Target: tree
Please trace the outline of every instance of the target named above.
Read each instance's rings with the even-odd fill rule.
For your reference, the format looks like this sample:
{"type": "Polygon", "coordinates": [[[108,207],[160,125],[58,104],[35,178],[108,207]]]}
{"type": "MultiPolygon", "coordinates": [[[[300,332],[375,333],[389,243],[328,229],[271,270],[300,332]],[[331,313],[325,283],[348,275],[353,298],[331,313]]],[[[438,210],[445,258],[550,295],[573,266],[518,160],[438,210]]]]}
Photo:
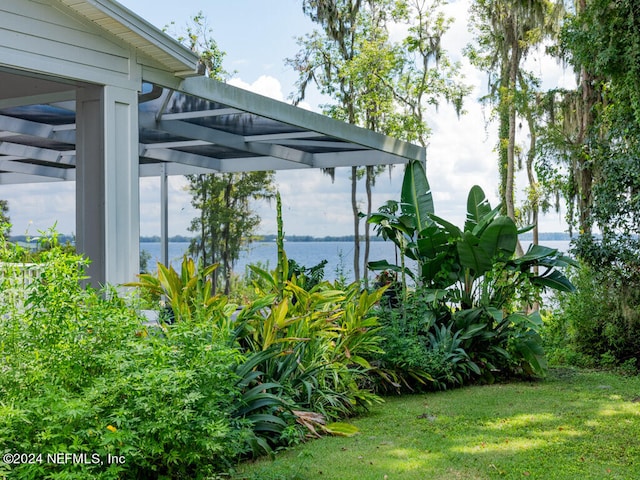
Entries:
{"type": "Polygon", "coordinates": [[[605,234],[616,230],[628,232],[637,226],[639,207],[637,193],[639,188],[637,159],[640,154],[640,38],[638,34],[640,26],[640,4],[631,0],[621,0],[613,3],[600,0],[579,0],[575,14],[568,21],[563,31],[562,50],[570,63],[579,74],[578,90],[574,95],[578,120],[577,151],[571,167],[574,186],[572,193],[577,197],[577,212],[579,231],[590,235],[592,226],[595,222],[605,234]],[[620,170],[626,171],[626,175],[619,175],[620,170]]]}
{"type": "MultiPolygon", "coordinates": [[[[407,141],[417,141],[426,147],[429,130],[426,120],[427,110],[443,100],[450,101],[459,112],[469,88],[463,85],[458,65],[449,61],[440,41],[450,22],[438,9],[445,3],[440,0],[429,2],[421,0],[348,1],[329,0],[323,1],[305,0],[303,10],[324,29],[324,33],[314,32],[300,41],[302,50],[290,63],[300,72],[297,101],[301,100],[310,83],[315,83],[323,93],[336,100],[336,104],[325,107],[325,112],[337,118],[407,141]],[[407,24],[407,35],[399,42],[392,42],[389,33],[390,25],[399,23],[407,24]]],[[[367,200],[367,217],[371,216],[371,189],[382,170],[371,167],[361,170],[353,167],[351,176],[355,242],[354,249],[354,267],[356,279],[360,278],[359,250],[360,214],[357,202],[357,180],[364,177],[367,200]]],[[[365,266],[368,261],[368,241],[370,229],[368,222],[365,227],[365,266]]]]}
{"type": "Polygon", "coordinates": [[[10,223],[9,215],[8,214],[9,210],[8,201],[6,200],[0,200],[0,224],[6,224],[10,223]]]}
{"type": "Polygon", "coordinates": [[[531,49],[541,44],[544,39],[554,31],[559,19],[560,4],[554,4],[548,0],[521,0],[517,1],[493,0],[476,0],[471,9],[471,23],[476,32],[477,45],[467,46],[467,53],[472,63],[489,74],[489,93],[486,99],[494,105],[498,121],[499,138],[498,143],[500,182],[500,197],[503,203],[505,214],[516,221],[515,200],[516,143],[517,113],[524,109],[519,105],[520,95],[519,82],[522,78],[521,64],[531,49]]]}
{"type": "Polygon", "coordinates": [[[554,120],[549,143],[551,169],[558,169],[564,181],[564,194],[569,206],[569,220],[581,233],[574,241],[573,251],[581,259],[583,267],[577,274],[580,285],[589,295],[568,298],[563,307],[568,329],[574,332],[574,343],[579,351],[598,357],[605,354],[621,362],[636,361],[638,349],[637,342],[640,320],[640,175],[640,35],[640,4],[635,0],[579,0],[564,25],[559,51],[577,74],[578,85],[575,91],[559,92],[554,98],[549,113],[554,120]],[[588,299],[595,295],[599,298],[595,309],[588,299]],[[598,238],[593,233],[598,230],[602,233],[598,238]]]}
{"type": "MultiPolygon", "coordinates": [[[[289,61],[300,73],[298,84],[298,97],[294,100],[296,104],[303,99],[309,84],[313,81],[319,86],[320,91],[338,100],[338,105],[327,111],[335,118],[339,118],[352,124],[357,124],[355,101],[355,86],[351,79],[341,74],[345,64],[355,56],[357,47],[356,43],[358,34],[358,17],[363,0],[303,0],[302,5],[303,11],[316,23],[320,24],[325,32],[324,36],[316,31],[299,41],[303,49],[294,59],[289,61]]],[[[360,278],[360,223],[357,193],[358,170],[354,165],[351,169],[351,201],[354,223],[354,274],[357,282],[360,278]]]]}
{"type": "Polygon", "coordinates": [[[9,237],[11,228],[10,227],[10,219],[8,214],[9,210],[8,201],[6,200],[0,200],[0,241],[4,241],[9,237]]]}
{"type": "Polygon", "coordinates": [[[260,217],[251,210],[251,199],[273,198],[273,172],[256,172],[231,173],[189,176],[193,206],[200,211],[200,216],[193,219],[189,230],[197,234],[190,246],[190,253],[200,256],[205,265],[220,263],[221,267],[213,272],[214,280],[213,284],[214,292],[220,287],[224,287],[225,294],[229,294],[231,275],[235,261],[239,258],[241,248],[250,240],[260,222],[260,217]]]}
{"type": "MultiPolygon", "coordinates": [[[[199,212],[199,216],[192,220],[190,231],[198,233],[190,247],[190,252],[195,255],[199,255],[204,265],[209,265],[220,262],[221,267],[213,271],[213,289],[224,288],[225,293],[229,294],[231,274],[242,247],[250,240],[260,222],[260,218],[251,210],[251,200],[273,197],[274,172],[245,172],[243,173],[213,173],[188,176],[189,184],[188,188],[192,195],[192,204],[199,212]]],[[[200,62],[209,77],[223,81],[228,75],[222,64],[225,53],[220,50],[207,25],[206,19],[200,11],[192,20],[184,36],[178,38],[200,56],[200,62]]]]}

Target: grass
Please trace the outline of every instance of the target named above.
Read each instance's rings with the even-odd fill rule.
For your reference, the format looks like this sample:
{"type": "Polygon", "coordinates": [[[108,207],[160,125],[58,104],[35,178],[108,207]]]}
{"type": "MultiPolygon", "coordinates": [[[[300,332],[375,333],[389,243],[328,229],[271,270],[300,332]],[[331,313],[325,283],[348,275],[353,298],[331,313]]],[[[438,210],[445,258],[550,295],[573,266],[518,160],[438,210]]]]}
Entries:
{"type": "Polygon", "coordinates": [[[543,381],[471,387],[444,392],[387,398],[385,403],[353,421],[361,433],[351,438],[330,437],[308,442],[276,455],[274,460],[265,459],[240,465],[235,477],[240,479],[281,480],[333,479],[337,480],[454,479],[631,479],[640,478],[640,377],[623,377],[608,373],[565,369],[556,369],[543,381]]]}

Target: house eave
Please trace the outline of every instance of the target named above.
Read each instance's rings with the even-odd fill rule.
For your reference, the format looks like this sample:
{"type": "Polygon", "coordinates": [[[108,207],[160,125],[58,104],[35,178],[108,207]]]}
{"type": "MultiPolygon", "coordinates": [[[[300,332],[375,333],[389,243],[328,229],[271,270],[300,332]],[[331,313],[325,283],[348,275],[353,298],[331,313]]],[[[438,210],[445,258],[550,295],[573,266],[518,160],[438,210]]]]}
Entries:
{"type": "Polygon", "coordinates": [[[165,66],[175,75],[182,78],[199,75],[198,70],[198,56],[193,52],[150,23],[117,2],[110,0],[56,0],[78,14],[88,19],[141,52],[153,58],[165,66]]]}

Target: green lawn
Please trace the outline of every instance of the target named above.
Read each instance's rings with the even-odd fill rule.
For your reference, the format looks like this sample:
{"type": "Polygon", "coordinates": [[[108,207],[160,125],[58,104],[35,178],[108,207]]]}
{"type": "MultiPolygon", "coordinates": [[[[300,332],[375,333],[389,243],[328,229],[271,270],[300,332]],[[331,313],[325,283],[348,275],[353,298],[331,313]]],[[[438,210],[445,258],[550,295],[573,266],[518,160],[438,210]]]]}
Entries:
{"type": "Polygon", "coordinates": [[[556,369],[543,381],[472,387],[444,392],[387,398],[385,404],[375,407],[367,414],[352,421],[361,430],[357,436],[349,438],[330,437],[309,442],[277,455],[275,459],[240,465],[237,479],[334,479],[338,480],[395,479],[574,479],[640,479],[640,377],[622,377],[607,373],[556,369]]]}

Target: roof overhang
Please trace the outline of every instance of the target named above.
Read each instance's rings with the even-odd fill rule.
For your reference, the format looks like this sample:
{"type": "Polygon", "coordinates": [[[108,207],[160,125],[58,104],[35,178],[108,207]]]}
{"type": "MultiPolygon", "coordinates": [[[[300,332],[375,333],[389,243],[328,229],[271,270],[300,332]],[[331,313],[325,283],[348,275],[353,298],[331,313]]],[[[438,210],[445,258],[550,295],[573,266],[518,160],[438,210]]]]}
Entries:
{"type": "Polygon", "coordinates": [[[150,57],[159,62],[175,75],[182,78],[197,75],[198,56],[183,45],[166,34],[133,12],[117,2],[110,0],[57,0],[62,4],[98,25],[106,31],[150,57]]]}
{"type": "MultiPolygon", "coordinates": [[[[328,168],[405,163],[411,159],[425,160],[425,152],[423,148],[332,119],[325,116],[204,77],[194,77],[183,80],[176,89],[145,83],[139,96],[139,151],[141,176],[169,175],[311,168],[328,168]]],[[[47,92],[31,96],[26,93],[18,98],[0,98],[0,183],[75,180],[76,120],[74,86],[47,80],[47,92]]],[[[26,79],[14,73],[0,71],[0,82],[20,81],[23,86],[38,79],[26,79]]]]}

